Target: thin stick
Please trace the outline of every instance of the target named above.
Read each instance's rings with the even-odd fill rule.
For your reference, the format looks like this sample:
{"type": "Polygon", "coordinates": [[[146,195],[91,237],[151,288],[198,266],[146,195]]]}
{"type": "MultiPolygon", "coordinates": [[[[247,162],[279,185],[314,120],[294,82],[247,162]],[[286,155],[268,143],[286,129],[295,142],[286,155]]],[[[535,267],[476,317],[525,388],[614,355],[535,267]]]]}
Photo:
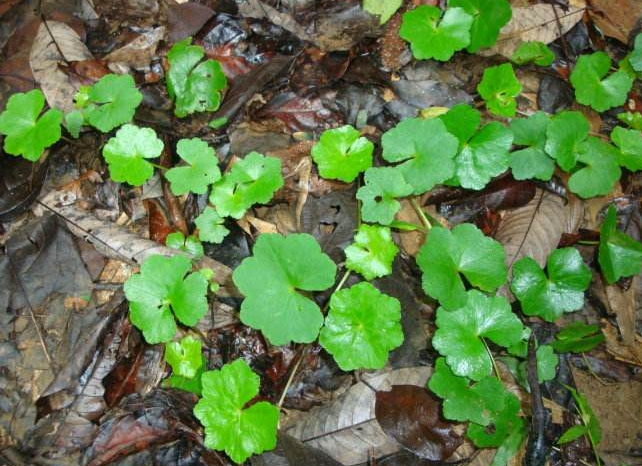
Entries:
{"type": "Polygon", "coordinates": [[[426,230],[431,230],[432,226],[430,222],[420,206],[416,200],[414,197],[409,199],[412,206],[416,212],[424,226],[425,226],[426,230]]]}

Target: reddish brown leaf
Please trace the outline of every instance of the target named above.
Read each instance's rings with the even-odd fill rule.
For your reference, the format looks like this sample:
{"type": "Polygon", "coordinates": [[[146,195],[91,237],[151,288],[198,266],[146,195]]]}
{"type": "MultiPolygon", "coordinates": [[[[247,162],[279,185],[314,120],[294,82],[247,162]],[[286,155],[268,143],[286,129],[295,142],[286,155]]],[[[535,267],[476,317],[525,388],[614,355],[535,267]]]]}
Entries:
{"type": "Polygon", "coordinates": [[[396,385],[388,392],[378,391],[376,397],[375,413],[377,420],[387,435],[391,436],[407,449],[413,452],[420,457],[434,461],[443,461],[448,459],[463,442],[459,429],[460,425],[446,421],[441,418],[441,402],[428,392],[425,388],[412,385],[396,385]]]}
{"type": "Polygon", "coordinates": [[[143,202],[148,213],[149,231],[151,240],[164,244],[167,235],[175,231],[176,230],[170,223],[167,215],[157,199],[145,199],[143,202]]]}

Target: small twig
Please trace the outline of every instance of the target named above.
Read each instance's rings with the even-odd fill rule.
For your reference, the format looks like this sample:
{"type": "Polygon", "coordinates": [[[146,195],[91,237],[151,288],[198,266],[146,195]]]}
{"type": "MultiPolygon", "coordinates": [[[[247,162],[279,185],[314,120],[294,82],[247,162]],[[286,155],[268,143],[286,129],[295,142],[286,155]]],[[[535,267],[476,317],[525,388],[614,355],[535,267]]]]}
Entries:
{"type": "Polygon", "coordinates": [[[417,199],[413,197],[409,199],[412,206],[416,212],[421,221],[424,225],[427,231],[428,230],[429,230],[433,227],[427,217],[423,211],[423,210],[416,200],[417,199]]]}

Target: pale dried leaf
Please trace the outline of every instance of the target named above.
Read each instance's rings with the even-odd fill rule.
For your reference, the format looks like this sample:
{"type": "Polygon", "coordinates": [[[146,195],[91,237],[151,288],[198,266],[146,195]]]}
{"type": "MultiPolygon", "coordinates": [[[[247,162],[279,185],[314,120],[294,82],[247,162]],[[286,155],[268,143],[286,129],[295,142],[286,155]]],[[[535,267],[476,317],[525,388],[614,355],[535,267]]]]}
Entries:
{"type": "Polygon", "coordinates": [[[621,289],[617,284],[606,285],[606,294],[610,311],[615,314],[620,332],[622,336],[622,343],[626,346],[631,346],[635,344],[636,324],[636,292],[638,285],[639,276],[634,276],[629,288],[626,290],[621,289]]]}
{"type": "MultiPolygon", "coordinates": [[[[425,240],[425,234],[420,231],[416,230],[414,231],[399,231],[398,235],[403,250],[408,256],[415,257],[425,240]]],[[[401,200],[401,208],[395,217],[399,221],[413,223],[418,225],[422,223],[416,212],[408,200],[401,200]]]]}
{"type": "Polygon", "coordinates": [[[627,346],[620,341],[619,334],[615,326],[603,318],[601,328],[605,338],[607,352],[617,360],[630,364],[642,367],[642,336],[636,334],[634,344],[627,346]]]}
{"type": "Polygon", "coordinates": [[[72,82],[69,76],[60,69],[59,65],[65,62],[90,60],[94,58],[77,33],[70,27],[62,22],[48,21],[40,25],[31,49],[29,60],[33,75],[40,86],[50,107],[56,107],[67,113],[74,109],[74,97],[81,83],[72,82]],[[65,56],[61,56],[60,51],[65,56]]]}
{"type": "Polygon", "coordinates": [[[522,41],[539,41],[547,44],[552,42],[567,32],[581,20],[586,8],[585,0],[571,0],[569,10],[565,11],[560,7],[545,3],[541,3],[522,8],[514,7],[511,21],[502,29],[497,42],[492,48],[480,52],[480,54],[487,56],[498,54],[510,57],[522,41]]]}
{"type": "Polygon", "coordinates": [[[110,53],[104,58],[107,62],[109,67],[112,71],[119,72],[124,69],[127,70],[131,67],[138,69],[147,67],[155,55],[159,41],[164,40],[166,33],[166,29],[163,25],[143,34],[132,41],[120,48],[110,53]]]}

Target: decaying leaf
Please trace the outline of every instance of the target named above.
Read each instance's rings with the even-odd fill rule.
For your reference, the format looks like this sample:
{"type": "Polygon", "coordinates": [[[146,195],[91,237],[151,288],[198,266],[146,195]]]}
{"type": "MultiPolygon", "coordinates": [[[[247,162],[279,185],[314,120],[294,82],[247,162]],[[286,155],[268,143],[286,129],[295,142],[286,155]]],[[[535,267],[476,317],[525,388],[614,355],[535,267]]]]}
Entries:
{"type": "Polygon", "coordinates": [[[635,344],[636,326],[636,319],[637,301],[636,299],[639,277],[634,275],[632,282],[627,290],[621,289],[617,283],[609,285],[605,283],[606,294],[611,312],[615,314],[620,332],[622,336],[622,343],[626,346],[631,346],[635,344]]]}
{"type": "Polygon", "coordinates": [[[142,34],[132,41],[120,48],[109,53],[104,59],[108,64],[111,71],[118,73],[126,73],[130,71],[130,67],[137,68],[143,68],[149,65],[156,52],[159,41],[164,39],[166,34],[166,27],[160,26],[142,34]]]}
{"type": "Polygon", "coordinates": [[[617,39],[623,43],[628,43],[630,34],[635,28],[642,14],[642,3],[637,0],[591,0],[590,3],[592,8],[588,10],[590,17],[594,21],[596,26],[607,36],[617,39]]]}

